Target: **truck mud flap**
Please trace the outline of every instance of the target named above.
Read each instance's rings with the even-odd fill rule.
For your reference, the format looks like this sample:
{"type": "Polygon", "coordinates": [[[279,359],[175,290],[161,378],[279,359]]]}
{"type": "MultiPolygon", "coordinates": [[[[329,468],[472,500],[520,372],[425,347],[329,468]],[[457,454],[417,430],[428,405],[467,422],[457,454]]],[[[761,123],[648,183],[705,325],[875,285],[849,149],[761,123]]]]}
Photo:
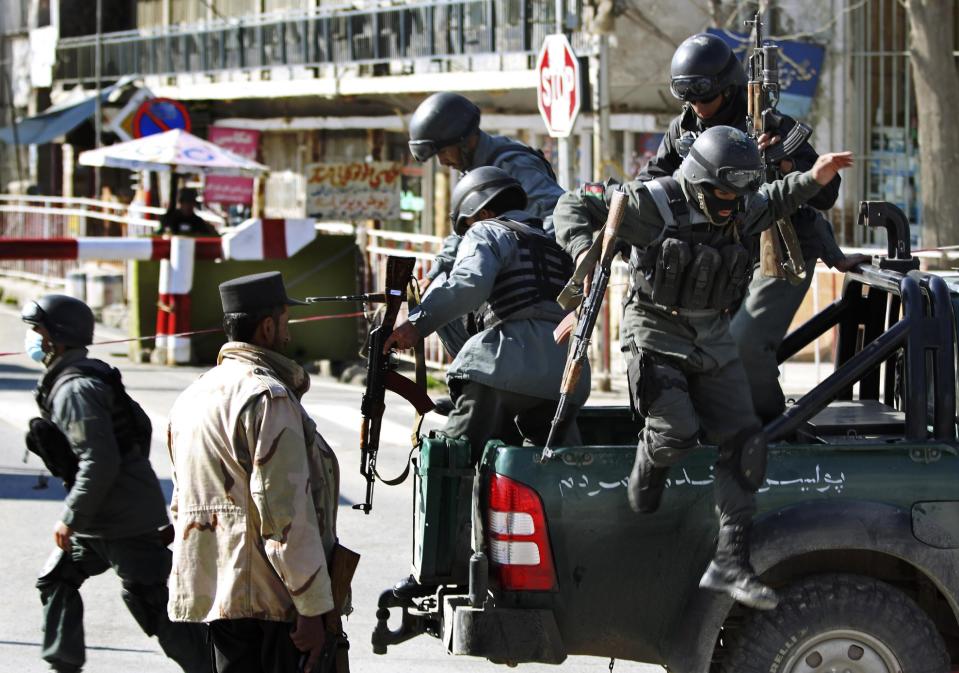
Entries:
{"type": "Polygon", "coordinates": [[[494,663],[511,664],[536,662],[560,665],[568,656],[552,611],[548,610],[495,608],[475,608],[470,606],[468,599],[461,596],[450,596],[444,598],[444,641],[449,652],[455,655],[466,655],[486,658],[494,663]]]}

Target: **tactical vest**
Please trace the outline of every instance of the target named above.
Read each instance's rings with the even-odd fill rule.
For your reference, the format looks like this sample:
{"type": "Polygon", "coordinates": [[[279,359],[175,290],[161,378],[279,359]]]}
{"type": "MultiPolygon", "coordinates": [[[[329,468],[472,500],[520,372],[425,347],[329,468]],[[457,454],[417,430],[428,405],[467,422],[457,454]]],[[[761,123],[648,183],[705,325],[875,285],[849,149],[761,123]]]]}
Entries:
{"type": "Polygon", "coordinates": [[[519,243],[519,264],[503,270],[497,275],[493,289],[488,299],[488,307],[484,322],[486,327],[508,320],[519,311],[529,308],[543,301],[554,301],[573,273],[573,262],[567,253],[551,238],[540,230],[523,223],[502,219],[488,220],[508,229],[519,243]]]}
{"type": "Polygon", "coordinates": [[[120,453],[125,453],[134,448],[138,449],[145,457],[149,456],[152,426],[149,418],[137,402],[130,397],[123,386],[121,375],[117,369],[99,360],[91,359],[84,359],[65,367],[51,382],[43,381],[34,394],[43,419],[49,421],[52,413],[52,400],[64,384],[76,378],[84,377],[98,379],[113,390],[113,403],[111,411],[112,425],[120,453]]]}
{"type": "Polygon", "coordinates": [[[661,177],[643,183],[665,224],[660,236],[644,249],[634,248],[630,260],[633,289],[641,301],[674,311],[691,310],[721,311],[730,308],[742,299],[751,279],[752,265],[749,253],[739,240],[737,219],[725,227],[714,226],[697,212],[691,213],[683,189],[678,181],[669,177],[661,177]]]}

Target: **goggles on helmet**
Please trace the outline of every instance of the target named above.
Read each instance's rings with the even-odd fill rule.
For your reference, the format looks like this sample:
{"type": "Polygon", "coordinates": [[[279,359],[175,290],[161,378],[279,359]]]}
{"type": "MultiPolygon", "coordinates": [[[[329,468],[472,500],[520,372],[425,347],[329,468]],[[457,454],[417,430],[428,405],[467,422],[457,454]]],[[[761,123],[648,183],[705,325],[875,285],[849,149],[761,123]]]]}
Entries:
{"type": "Polygon", "coordinates": [[[746,169],[738,168],[724,167],[719,169],[718,177],[721,181],[742,191],[755,191],[763,184],[764,172],[760,169],[746,169]]]}
{"type": "Polygon", "coordinates": [[[425,162],[437,154],[442,147],[438,146],[434,141],[425,139],[423,140],[410,140],[408,143],[411,153],[416,161],[421,162],[425,162]]]}
{"type": "Polygon", "coordinates": [[[722,91],[718,79],[710,76],[683,76],[673,78],[670,83],[671,92],[676,98],[686,102],[699,102],[712,100],[722,91]]]}
{"type": "Polygon", "coordinates": [[[756,191],[762,184],[765,176],[762,168],[744,168],[727,166],[717,167],[703,157],[695,147],[690,147],[690,156],[711,175],[721,188],[727,187],[741,194],[750,191],[756,191]]]}

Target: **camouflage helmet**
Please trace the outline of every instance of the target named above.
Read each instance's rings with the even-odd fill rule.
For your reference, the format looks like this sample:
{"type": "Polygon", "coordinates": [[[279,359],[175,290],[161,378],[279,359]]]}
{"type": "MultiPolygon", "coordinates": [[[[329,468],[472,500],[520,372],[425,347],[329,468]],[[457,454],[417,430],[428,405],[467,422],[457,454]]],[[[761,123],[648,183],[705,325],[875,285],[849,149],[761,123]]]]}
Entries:
{"type": "Polygon", "coordinates": [[[50,339],[53,343],[69,347],[80,347],[92,344],[95,320],[92,310],[83,302],[76,298],[64,295],[51,294],[26,304],[21,311],[21,319],[27,324],[43,326],[47,330],[50,339]]]}
{"type": "Polygon", "coordinates": [[[427,97],[417,108],[411,117],[409,126],[410,138],[408,145],[413,156],[418,162],[424,162],[436,155],[444,147],[460,143],[479,129],[480,109],[468,99],[458,94],[447,92],[440,92],[427,97]]]}
{"type": "Polygon", "coordinates": [[[514,200],[509,209],[523,209],[527,203],[527,196],[520,183],[502,169],[491,166],[484,166],[469,172],[456,184],[451,197],[451,209],[450,218],[454,231],[462,237],[467,231],[466,219],[474,216],[489,205],[496,198],[506,194],[510,195],[514,200]]]}

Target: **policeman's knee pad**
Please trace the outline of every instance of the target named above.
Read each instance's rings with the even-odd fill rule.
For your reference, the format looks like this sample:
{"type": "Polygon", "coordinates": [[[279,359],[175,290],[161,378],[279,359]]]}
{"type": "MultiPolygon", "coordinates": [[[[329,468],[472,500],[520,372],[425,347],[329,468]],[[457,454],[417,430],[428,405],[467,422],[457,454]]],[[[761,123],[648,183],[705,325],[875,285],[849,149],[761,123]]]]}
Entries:
{"type": "Polygon", "coordinates": [[[768,440],[760,428],[749,428],[738,433],[720,445],[717,466],[728,469],[739,483],[747,490],[754,493],[762,486],[765,480],[767,461],[768,440]]]}

